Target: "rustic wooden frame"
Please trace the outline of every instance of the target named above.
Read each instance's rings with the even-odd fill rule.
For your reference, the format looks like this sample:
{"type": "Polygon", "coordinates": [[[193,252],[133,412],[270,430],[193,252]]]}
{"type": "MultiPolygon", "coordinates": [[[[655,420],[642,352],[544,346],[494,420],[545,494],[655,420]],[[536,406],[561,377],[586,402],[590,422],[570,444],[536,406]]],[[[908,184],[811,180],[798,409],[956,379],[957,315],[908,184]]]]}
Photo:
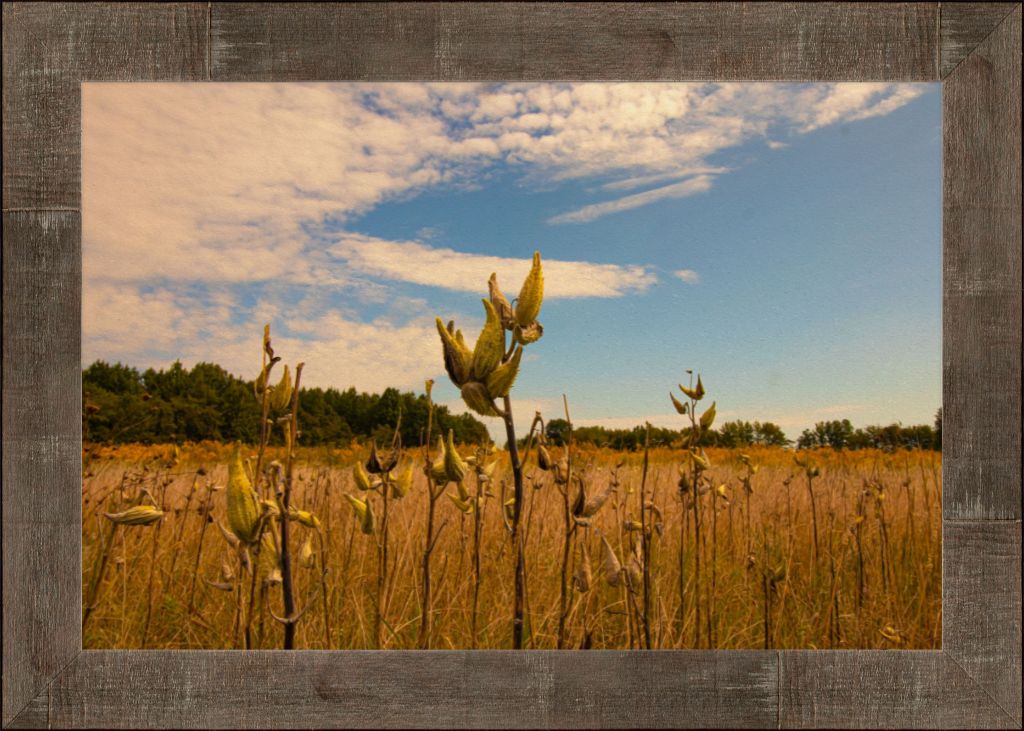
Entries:
{"type": "Polygon", "coordinates": [[[1021,4],[546,4],[482,3],[314,5],[5,3],[3,7],[3,723],[4,727],[321,726],[920,726],[1021,727],[1021,4]],[[942,82],[944,135],[943,400],[945,410],[943,536],[943,642],[941,651],[371,652],[231,652],[83,651],[81,647],[80,362],[80,82],[84,80],[427,80],[523,79],[909,80],[942,82]]]}

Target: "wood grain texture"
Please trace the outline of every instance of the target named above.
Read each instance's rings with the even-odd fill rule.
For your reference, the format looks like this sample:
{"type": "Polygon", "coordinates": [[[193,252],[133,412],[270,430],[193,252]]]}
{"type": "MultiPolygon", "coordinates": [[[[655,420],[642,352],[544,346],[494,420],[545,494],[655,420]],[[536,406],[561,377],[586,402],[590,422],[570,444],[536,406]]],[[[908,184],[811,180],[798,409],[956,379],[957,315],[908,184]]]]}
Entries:
{"type": "Polygon", "coordinates": [[[1012,12],[1019,3],[991,2],[946,2],[940,4],[939,16],[940,28],[940,75],[943,79],[995,29],[998,24],[1012,12]]]}
{"type": "Polygon", "coordinates": [[[3,545],[3,720],[6,725],[81,649],[81,596],[80,405],[80,216],[74,212],[3,212],[3,455],[2,459],[3,545]]]}
{"type": "Polygon", "coordinates": [[[1020,727],[1021,721],[1021,642],[1021,523],[1017,521],[954,522],[946,521],[943,532],[943,649],[1020,727]]]}
{"type": "Polygon", "coordinates": [[[207,78],[208,7],[206,3],[4,3],[3,8],[3,208],[78,208],[80,199],[80,81],[195,80],[207,78]]]}
{"type": "Polygon", "coordinates": [[[780,728],[1011,728],[1017,725],[964,672],[941,651],[826,651],[781,651],[781,691],[780,728]]]}
{"type": "Polygon", "coordinates": [[[943,289],[943,389],[944,517],[958,519],[1017,519],[1021,517],[1021,121],[1021,9],[1020,5],[946,78],[943,88],[944,159],[943,214],[944,264],[943,289]]]}
{"type": "Polygon", "coordinates": [[[938,6],[934,4],[681,3],[647,4],[615,3],[397,3],[269,5],[238,3],[212,5],[212,76],[213,80],[633,80],[874,80],[938,80],[938,6]]]}
{"type": "Polygon", "coordinates": [[[777,714],[776,653],[671,653],[503,651],[279,652],[122,652],[86,651],[50,686],[48,723],[62,727],[161,727],[169,724],[202,727],[478,727],[493,728],[514,726],[568,728],[636,726],[774,726],[777,714]]]}

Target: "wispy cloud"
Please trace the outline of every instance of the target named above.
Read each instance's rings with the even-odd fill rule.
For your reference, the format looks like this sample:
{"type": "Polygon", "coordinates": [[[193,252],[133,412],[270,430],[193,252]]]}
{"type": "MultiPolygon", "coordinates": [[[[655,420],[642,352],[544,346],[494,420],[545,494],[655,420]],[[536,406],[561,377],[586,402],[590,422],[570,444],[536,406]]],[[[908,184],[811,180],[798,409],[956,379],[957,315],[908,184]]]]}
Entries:
{"type": "Polygon", "coordinates": [[[681,269],[673,272],[673,276],[688,284],[698,284],[700,280],[699,273],[691,269],[681,269]]]}
{"type": "MultiPolygon", "coordinates": [[[[448,248],[435,248],[420,242],[386,240],[358,234],[349,234],[330,249],[331,253],[345,263],[350,270],[381,278],[466,292],[478,293],[493,271],[511,298],[530,269],[530,260],[465,253],[448,248]]],[[[649,268],[642,266],[626,266],[580,261],[544,260],[545,298],[614,297],[643,292],[658,280],[649,268]]]]}
{"type": "Polygon", "coordinates": [[[609,201],[590,205],[549,218],[548,223],[556,224],[589,222],[603,216],[635,208],[665,199],[686,197],[707,191],[711,188],[713,175],[700,175],[687,180],[609,201]]]}

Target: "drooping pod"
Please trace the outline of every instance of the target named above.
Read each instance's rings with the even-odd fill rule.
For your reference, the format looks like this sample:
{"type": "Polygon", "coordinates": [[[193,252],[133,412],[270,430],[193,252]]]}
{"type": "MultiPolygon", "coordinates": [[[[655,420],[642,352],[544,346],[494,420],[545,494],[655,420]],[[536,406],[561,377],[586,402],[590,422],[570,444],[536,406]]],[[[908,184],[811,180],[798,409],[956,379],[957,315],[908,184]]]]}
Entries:
{"type": "Polygon", "coordinates": [[[234,534],[244,543],[251,544],[255,542],[259,528],[259,522],[262,511],[256,494],[242,464],[240,444],[236,444],[229,467],[229,476],[227,488],[227,507],[229,526],[234,534]]]}

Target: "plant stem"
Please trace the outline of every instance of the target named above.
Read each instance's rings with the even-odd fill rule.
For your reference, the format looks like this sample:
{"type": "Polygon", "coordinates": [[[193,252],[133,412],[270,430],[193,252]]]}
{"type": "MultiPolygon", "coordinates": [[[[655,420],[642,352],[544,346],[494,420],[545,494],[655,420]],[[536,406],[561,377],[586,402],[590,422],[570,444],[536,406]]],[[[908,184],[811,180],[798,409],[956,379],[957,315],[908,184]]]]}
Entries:
{"type": "Polygon", "coordinates": [[[514,500],[512,527],[512,541],[515,558],[513,623],[513,649],[522,649],[524,614],[525,576],[525,557],[520,530],[520,523],[523,501],[523,480],[522,467],[518,452],[510,398],[507,394],[504,398],[504,409],[503,420],[505,425],[514,483],[514,500]]]}
{"type": "Polygon", "coordinates": [[[649,464],[649,450],[650,422],[646,424],[643,462],[640,489],[640,509],[643,585],[642,589],[643,597],[643,626],[646,649],[652,649],[650,626],[650,575],[649,560],[650,538],[646,518],[647,511],[646,502],[646,486],[649,464]]]}
{"type": "Polygon", "coordinates": [[[294,649],[295,629],[295,611],[289,542],[289,513],[294,467],[294,452],[297,434],[300,385],[303,363],[297,363],[296,368],[289,425],[289,435],[286,458],[286,470],[282,501],[282,507],[280,519],[281,527],[280,533],[281,545],[280,549],[283,599],[285,618],[283,647],[287,650],[294,649]]]}

